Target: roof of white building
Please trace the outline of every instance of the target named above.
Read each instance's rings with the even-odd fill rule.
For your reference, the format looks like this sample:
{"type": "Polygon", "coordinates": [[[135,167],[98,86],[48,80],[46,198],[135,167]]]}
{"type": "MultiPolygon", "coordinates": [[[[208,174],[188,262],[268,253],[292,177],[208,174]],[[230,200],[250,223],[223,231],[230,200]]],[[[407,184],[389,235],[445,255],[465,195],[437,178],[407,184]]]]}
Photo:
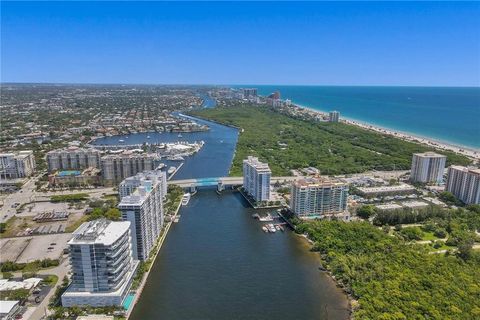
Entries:
{"type": "Polygon", "coordinates": [[[413,154],[420,157],[433,158],[446,158],[446,156],[444,155],[429,151],[428,152],[420,153],[415,153],[413,154]]]}
{"type": "Polygon", "coordinates": [[[37,286],[42,280],[41,278],[29,278],[22,281],[10,281],[6,279],[0,279],[0,291],[8,291],[22,289],[26,289],[30,290],[32,288],[37,286]]]}
{"type": "Polygon", "coordinates": [[[0,314],[8,314],[14,309],[17,304],[18,306],[19,301],[2,301],[4,300],[0,301],[0,314]]]}
{"type": "Polygon", "coordinates": [[[92,221],[83,223],[73,234],[73,238],[69,242],[69,244],[99,244],[110,245],[120,238],[125,232],[127,232],[130,226],[130,221],[111,221],[104,219],[99,219],[92,221]]]}

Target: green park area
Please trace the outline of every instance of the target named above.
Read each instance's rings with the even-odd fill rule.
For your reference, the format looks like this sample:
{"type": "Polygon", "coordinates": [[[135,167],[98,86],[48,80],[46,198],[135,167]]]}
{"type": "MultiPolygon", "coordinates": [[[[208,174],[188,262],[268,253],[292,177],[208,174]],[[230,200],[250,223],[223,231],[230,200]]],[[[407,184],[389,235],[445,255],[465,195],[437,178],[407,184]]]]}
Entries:
{"type": "MultiPolygon", "coordinates": [[[[372,170],[404,170],[410,168],[412,153],[430,151],[435,149],[420,144],[404,141],[398,138],[366,130],[352,125],[297,119],[274,110],[268,107],[248,106],[241,105],[230,107],[221,107],[191,111],[192,115],[239,127],[244,130],[240,133],[230,176],[241,176],[243,159],[250,155],[257,156],[262,160],[268,162],[273,174],[277,176],[290,175],[290,170],[312,166],[320,169],[321,173],[330,175],[356,173],[372,170]]],[[[451,152],[440,151],[447,156],[447,164],[455,164],[464,165],[470,162],[468,158],[451,152]]]]}

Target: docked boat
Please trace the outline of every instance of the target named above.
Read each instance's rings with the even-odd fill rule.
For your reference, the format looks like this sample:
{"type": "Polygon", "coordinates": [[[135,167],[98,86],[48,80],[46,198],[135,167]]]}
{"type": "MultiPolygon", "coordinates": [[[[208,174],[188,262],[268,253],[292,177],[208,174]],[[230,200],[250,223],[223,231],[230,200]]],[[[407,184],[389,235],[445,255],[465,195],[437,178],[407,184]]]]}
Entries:
{"type": "Polygon", "coordinates": [[[175,172],[176,168],[177,167],[172,166],[168,168],[167,173],[169,174],[173,174],[175,172]]]}
{"type": "Polygon", "coordinates": [[[268,224],[267,227],[269,232],[274,233],[276,232],[275,226],[272,224],[268,224]]]}
{"type": "Polygon", "coordinates": [[[266,226],[262,226],[262,229],[264,232],[268,232],[268,228],[266,226]]]}
{"type": "Polygon", "coordinates": [[[181,204],[184,206],[186,206],[190,200],[191,196],[191,194],[189,193],[185,193],[182,198],[181,204]]]}
{"type": "Polygon", "coordinates": [[[276,225],[275,227],[277,231],[280,231],[281,230],[279,225],[276,225]]]}
{"type": "Polygon", "coordinates": [[[269,214],[267,214],[267,215],[263,217],[259,217],[259,220],[263,222],[266,222],[273,221],[273,217],[269,214]]]}

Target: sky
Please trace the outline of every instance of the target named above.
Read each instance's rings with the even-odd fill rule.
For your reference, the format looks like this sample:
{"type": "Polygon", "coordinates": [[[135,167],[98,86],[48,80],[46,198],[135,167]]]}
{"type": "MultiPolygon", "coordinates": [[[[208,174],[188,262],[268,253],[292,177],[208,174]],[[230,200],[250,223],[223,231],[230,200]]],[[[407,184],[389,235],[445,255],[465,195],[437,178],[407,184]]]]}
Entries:
{"type": "Polygon", "coordinates": [[[122,2],[1,2],[1,82],[8,82],[173,84],[276,84],[299,85],[401,85],[424,86],[480,86],[480,2],[414,2],[321,2],[122,2]]]}

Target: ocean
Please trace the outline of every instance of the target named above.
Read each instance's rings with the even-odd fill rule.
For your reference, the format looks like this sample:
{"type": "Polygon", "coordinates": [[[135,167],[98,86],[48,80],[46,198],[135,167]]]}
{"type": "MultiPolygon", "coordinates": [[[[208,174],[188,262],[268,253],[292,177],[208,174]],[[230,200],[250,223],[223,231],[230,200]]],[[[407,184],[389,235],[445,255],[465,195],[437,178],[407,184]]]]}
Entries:
{"type": "Polygon", "coordinates": [[[267,95],[277,90],[281,92],[281,99],[288,99],[297,104],[321,111],[337,110],[344,117],[366,123],[418,136],[430,138],[439,141],[472,148],[480,149],[480,87],[405,87],[357,86],[305,86],[243,85],[233,87],[257,87],[259,95],[267,95]]]}

